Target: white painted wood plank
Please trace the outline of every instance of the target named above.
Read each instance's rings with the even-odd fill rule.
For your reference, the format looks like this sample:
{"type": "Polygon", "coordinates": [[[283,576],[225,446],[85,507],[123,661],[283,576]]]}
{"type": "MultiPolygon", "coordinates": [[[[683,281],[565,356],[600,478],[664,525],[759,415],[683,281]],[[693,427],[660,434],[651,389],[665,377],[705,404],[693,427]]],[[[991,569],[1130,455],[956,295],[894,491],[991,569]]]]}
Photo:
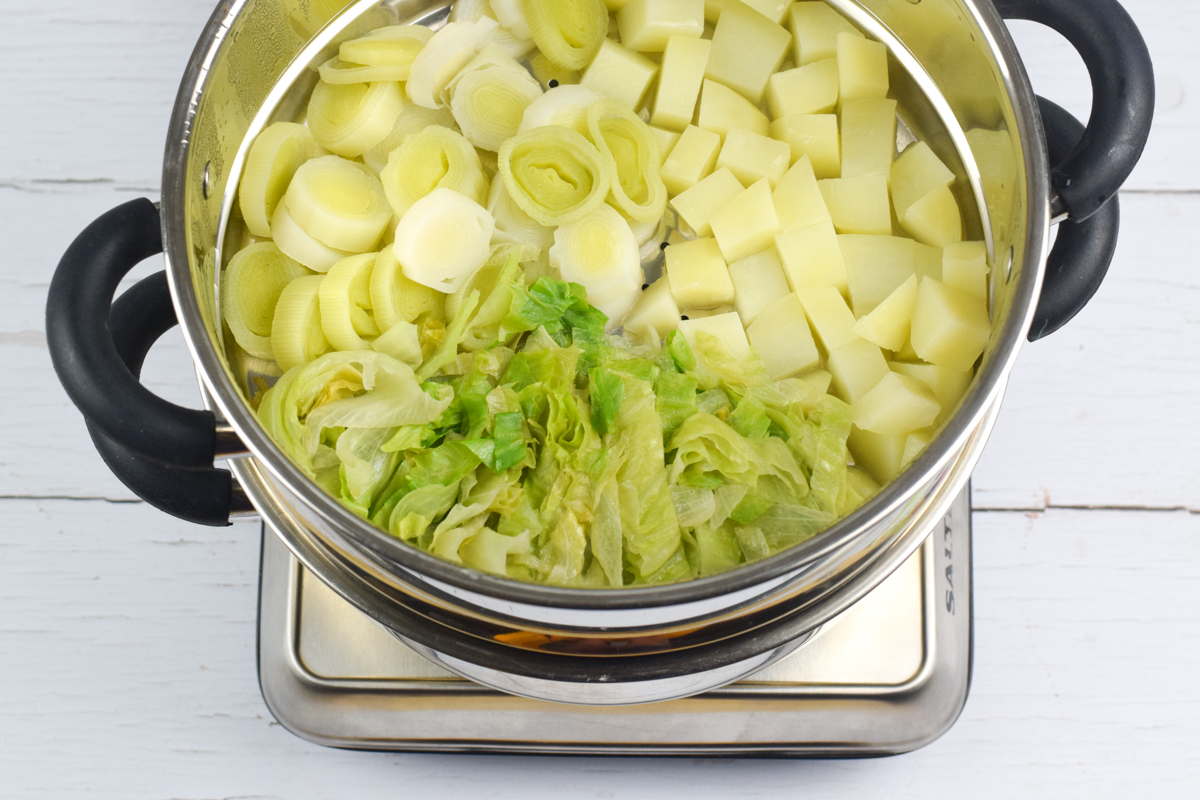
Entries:
{"type": "Polygon", "coordinates": [[[1047,506],[1143,506],[1200,508],[1200,414],[1200,278],[1195,269],[1200,232],[1190,221],[1200,216],[1200,197],[1172,195],[1123,195],[1123,221],[1118,255],[1107,280],[1092,303],[1063,330],[1024,349],[1013,376],[1002,414],[975,476],[975,503],[984,508],[1041,508],[1047,506]]]}
{"type": "Polygon", "coordinates": [[[78,795],[126,800],[218,797],[313,798],[394,796],[400,785],[405,796],[523,798],[793,797],[801,786],[805,797],[968,798],[1188,797],[1200,770],[1200,693],[1193,674],[1200,650],[1200,516],[1181,513],[1068,512],[976,514],[976,657],[972,695],[961,720],[942,740],[912,755],[879,761],[814,763],[434,757],[340,752],[307,745],[273,723],[257,691],[254,649],[258,547],[255,525],[213,531],[166,520],[146,506],[91,502],[0,501],[7,522],[0,531],[0,633],[3,646],[0,722],[7,744],[0,752],[6,794],[33,800],[78,795]]]}

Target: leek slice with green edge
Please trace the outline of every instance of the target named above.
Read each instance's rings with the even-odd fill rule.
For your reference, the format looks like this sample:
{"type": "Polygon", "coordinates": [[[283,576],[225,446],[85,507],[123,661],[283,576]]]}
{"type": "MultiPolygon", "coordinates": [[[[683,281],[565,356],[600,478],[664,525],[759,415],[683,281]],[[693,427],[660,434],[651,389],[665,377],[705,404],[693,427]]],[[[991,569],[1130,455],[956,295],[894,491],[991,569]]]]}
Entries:
{"type": "Polygon", "coordinates": [[[370,286],[372,272],[379,254],[373,253],[353,256],[338,263],[327,273],[319,288],[320,320],[324,336],[335,350],[346,351],[370,349],[369,341],[379,336],[380,331],[371,314],[371,301],[370,286]]]}
{"type": "Polygon", "coordinates": [[[331,346],[325,336],[321,325],[319,291],[325,275],[303,276],[291,282],[283,291],[276,306],[271,335],[273,351],[278,365],[285,373],[293,368],[307,364],[331,350],[331,346]]]}
{"type": "Polygon", "coordinates": [[[414,323],[424,314],[437,319],[444,319],[446,298],[444,294],[410,280],[403,272],[403,267],[395,255],[394,246],[387,246],[379,253],[371,275],[369,288],[374,319],[380,330],[386,334],[393,327],[403,322],[414,323]]]}
{"type": "Polygon", "coordinates": [[[474,22],[456,22],[448,23],[432,37],[413,63],[407,86],[408,96],[417,104],[427,108],[438,108],[447,105],[446,88],[451,81],[464,66],[474,58],[483,45],[485,36],[498,27],[498,22],[485,16],[474,22]]]}
{"type": "Polygon", "coordinates": [[[531,103],[527,108],[517,132],[523,134],[535,129],[553,125],[569,128],[585,136],[589,135],[588,124],[588,113],[592,105],[602,98],[588,87],[577,84],[560,86],[548,91],[531,103]]]}
{"type": "Polygon", "coordinates": [[[302,265],[317,273],[325,273],[339,261],[353,254],[329,247],[310,235],[297,223],[289,212],[285,196],[285,200],[279,203],[272,218],[271,234],[273,239],[281,251],[302,265]]]}
{"type": "Polygon", "coordinates": [[[593,60],[609,30],[609,13],[603,0],[524,0],[524,9],[533,40],[550,61],[566,69],[581,70],[593,60]]]}
{"type": "Polygon", "coordinates": [[[336,156],[327,156],[306,162],[296,173],[285,196],[288,211],[297,224],[312,236],[329,247],[351,253],[360,253],[374,250],[392,218],[392,210],[383,186],[369,169],[336,156]]]}
{"type": "Polygon", "coordinates": [[[404,105],[404,99],[400,84],[394,82],[358,83],[340,85],[319,81],[313,92],[308,108],[308,125],[316,142],[330,152],[346,158],[358,157],[377,145],[391,130],[404,105]]]}
{"type": "Polygon", "coordinates": [[[488,257],[494,225],[491,215],[480,204],[465,196],[449,189],[440,188],[414,203],[397,228],[394,252],[408,278],[417,283],[445,293],[454,292],[488,257]]]}
{"type": "Polygon", "coordinates": [[[580,71],[565,69],[554,64],[542,53],[538,52],[530,60],[530,68],[534,76],[547,91],[562,86],[579,84],[582,78],[580,71]]]}
{"type": "Polygon", "coordinates": [[[507,191],[504,180],[493,180],[489,195],[487,207],[494,219],[496,226],[496,233],[494,238],[515,243],[531,245],[544,250],[553,243],[553,229],[542,225],[531,217],[512,200],[507,191]]]}
{"type": "Polygon", "coordinates": [[[407,81],[413,64],[417,57],[434,35],[433,31],[426,27],[418,25],[400,25],[376,29],[363,37],[343,43],[339,49],[339,57],[344,61],[369,67],[390,68],[401,76],[390,80],[407,81]]]}
{"type": "Polygon", "coordinates": [[[597,210],[575,222],[561,226],[555,232],[555,245],[549,250],[550,264],[559,271],[564,281],[581,285],[587,290],[588,302],[605,313],[609,320],[609,331],[618,327],[640,297],[644,279],[638,245],[626,220],[612,207],[602,204],[597,210]]]}
{"type": "Polygon", "coordinates": [[[243,249],[234,256],[222,276],[221,289],[221,300],[223,315],[236,342],[250,356],[267,361],[273,361],[275,357],[271,342],[272,325],[280,295],[291,281],[313,273],[284,254],[271,242],[263,242],[243,249]]]}
{"type": "Polygon", "coordinates": [[[603,204],[609,193],[609,178],[600,153],[592,143],[576,131],[560,126],[547,126],[537,128],[508,140],[499,153],[500,173],[511,199],[534,220],[540,224],[552,227],[571,223],[591,213],[603,204]]]}
{"type": "Polygon", "coordinates": [[[465,138],[476,147],[487,151],[496,152],[506,140],[516,135],[528,107],[543,94],[541,87],[520,64],[505,53],[495,44],[487,46],[450,84],[451,110],[465,138]]]}
{"type": "Polygon", "coordinates": [[[319,71],[321,80],[326,83],[339,85],[361,83],[386,82],[384,81],[399,82],[407,78],[408,68],[385,66],[368,66],[356,63],[345,61],[339,57],[334,57],[320,66],[319,71]]]}
{"type": "Polygon", "coordinates": [[[280,122],[267,127],[256,139],[251,148],[239,187],[239,203],[247,228],[256,237],[271,237],[271,218],[297,170],[316,155],[317,145],[308,128],[294,123],[280,122]]]}
{"type": "Polygon", "coordinates": [[[363,154],[364,163],[377,174],[382,173],[392,152],[401,146],[408,137],[433,126],[440,126],[458,132],[457,123],[449,109],[427,109],[410,101],[406,101],[389,134],[375,147],[363,154]]]}
{"type": "Polygon", "coordinates": [[[490,5],[495,16],[501,26],[511,31],[516,37],[524,39],[532,39],[532,33],[524,9],[524,0],[491,0],[490,5]]]}
{"type": "Polygon", "coordinates": [[[406,138],[401,146],[391,153],[381,175],[386,196],[397,218],[402,220],[414,204],[437,189],[448,189],[458,192],[481,205],[486,198],[489,186],[477,152],[462,134],[440,126],[431,126],[406,138]]]}
{"type": "Polygon", "coordinates": [[[661,150],[649,126],[619,101],[606,98],[594,104],[588,112],[589,131],[608,168],[611,186],[610,203],[633,221],[647,223],[661,218],[665,212],[668,198],[667,190],[660,174],[661,150]]]}

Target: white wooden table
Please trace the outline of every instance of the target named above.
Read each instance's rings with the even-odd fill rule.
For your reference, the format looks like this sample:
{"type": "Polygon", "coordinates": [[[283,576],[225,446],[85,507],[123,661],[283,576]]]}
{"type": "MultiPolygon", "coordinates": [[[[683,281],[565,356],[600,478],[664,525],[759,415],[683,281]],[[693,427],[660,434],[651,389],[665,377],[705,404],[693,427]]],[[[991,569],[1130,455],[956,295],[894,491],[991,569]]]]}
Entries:
{"type": "MultiPolygon", "coordinates": [[[[1090,307],[1064,331],[1024,351],[999,425],[975,480],[976,667],[972,694],[962,719],[942,740],[912,755],[869,762],[735,762],[408,756],[330,751],[299,741],[273,721],[259,694],[255,669],[257,525],[211,531],[175,522],[140,504],[106,471],[50,368],[41,317],[52,268],[70,240],[99,213],[134,196],[157,196],[166,123],[184,65],[213,0],[59,0],[50,4],[0,0],[0,365],[0,798],[183,798],[498,797],[1055,797],[1196,797],[1200,766],[1200,462],[1200,164],[1192,131],[1200,122],[1200,7],[1189,0],[1125,0],[1151,45],[1158,73],[1158,118],[1144,161],[1123,193],[1124,231],[1110,279],[1090,307]]],[[[1023,24],[1016,31],[1037,90],[1086,118],[1090,94],[1082,65],[1055,36],[1023,24]]],[[[152,388],[179,402],[195,402],[195,379],[178,335],[154,352],[146,373],[152,388]]]]}

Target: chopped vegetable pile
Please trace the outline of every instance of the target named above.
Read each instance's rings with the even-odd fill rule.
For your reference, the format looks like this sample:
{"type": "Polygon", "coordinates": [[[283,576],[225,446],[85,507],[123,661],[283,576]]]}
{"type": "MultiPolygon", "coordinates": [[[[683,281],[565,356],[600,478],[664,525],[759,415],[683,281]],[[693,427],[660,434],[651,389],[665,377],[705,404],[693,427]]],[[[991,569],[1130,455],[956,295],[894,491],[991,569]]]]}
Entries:
{"type": "Polygon", "coordinates": [[[342,44],[338,56],[323,65],[303,124],[276,122],[254,140],[238,190],[245,242],[223,271],[221,301],[235,367],[253,376],[251,401],[265,430],[302,471],[352,511],[391,535],[454,563],[523,581],[602,588],[674,582],[722,572],[810,539],[871,497],[919,456],[965,392],[989,336],[987,254],[982,242],[965,242],[952,171],[922,142],[895,156],[897,102],[888,99],[888,53],[822,2],[599,0],[459,0],[442,30],[395,24],[342,44]],[[664,277],[646,286],[642,263],[657,256],[668,213],[680,223],[666,243],[664,277]]]}

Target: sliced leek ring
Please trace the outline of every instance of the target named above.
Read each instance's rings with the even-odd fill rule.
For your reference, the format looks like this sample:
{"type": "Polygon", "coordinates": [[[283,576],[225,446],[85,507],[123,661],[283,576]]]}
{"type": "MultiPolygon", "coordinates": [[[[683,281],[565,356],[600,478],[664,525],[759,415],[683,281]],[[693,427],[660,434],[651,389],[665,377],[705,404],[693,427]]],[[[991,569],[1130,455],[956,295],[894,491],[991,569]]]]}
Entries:
{"type": "Polygon", "coordinates": [[[377,174],[382,173],[392,152],[401,146],[409,136],[432,126],[440,126],[458,132],[457,123],[449,109],[428,109],[406,100],[402,110],[394,123],[392,131],[377,145],[363,155],[364,163],[377,174]]]}
{"type": "Polygon", "coordinates": [[[500,25],[509,30],[518,38],[527,39],[532,39],[532,33],[524,9],[524,0],[491,0],[491,8],[500,25]]]}
{"type": "Polygon", "coordinates": [[[404,100],[400,84],[393,82],[335,84],[319,81],[313,92],[308,108],[308,125],[317,143],[330,152],[346,158],[358,157],[377,145],[391,131],[397,117],[403,108],[404,100]]]}
{"type": "Polygon", "coordinates": [[[342,60],[340,57],[334,57],[319,67],[320,78],[324,83],[340,85],[358,83],[368,83],[388,81],[397,82],[405,80],[408,74],[408,67],[382,66],[369,66],[342,60]]]}
{"type": "Polygon", "coordinates": [[[617,328],[641,295],[643,278],[638,244],[626,220],[609,205],[601,205],[597,210],[577,221],[560,227],[555,232],[555,244],[549,252],[551,266],[558,270],[565,282],[581,284],[587,291],[589,303],[609,316],[609,329],[617,328]]]}
{"type": "Polygon", "coordinates": [[[428,287],[415,283],[404,275],[403,269],[394,252],[394,246],[387,246],[380,252],[371,275],[370,288],[371,303],[376,324],[385,334],[401,322],[415,323],[423,314],[440,320],[446,318],[445,305],[447,296],[428,287]]]}
{"type": "Polygon", "coordinates": [[[339,57],[343,61],[362,65],[366,67],[392,68],[401,76],[390,80],[408,81],[412,65],[424,47],[434,35],[431,29],[418,25],[400,25],[376,29],[364,37],[343,43],[339,49],[339,57]]]}
{"type": "Polygon", "coordinates": [[[570,128],[585,136],[589,136],[588,121],[588,112],[592,105],[602,98],[590,88],[579,84],[572,84],[557,87],[546,92],[527,107],[517,132],[522,134],[537,128],[553,125],[570,128]]]}
{"type": "Polygon", "coordinates": [[[588,113],[588,125],[592,140],[600,151],[609,172],[611,191],[609,202],[629,218],[640,223],[646,223],[659,219],[664,215],[668,199],[667,190],[660,174],[661,150],[649,126],[620,101],[605,99],[593,104],[588,113]]]}
{"type": "Polygon", "coordinates": [[[554,232],[552,228],[544,226],[534,220],[512,200],[508,193],[503,180],[494,180],[489,194],[487,208],[493,216],[496,226],[494,241],[499,240],[506,242],[531,245],[542,250],[549,248],[553,241],[554,232]]]}
{"type": "Polygon", "coordinates": [[[248,229],[255,237],[268,237],[272,234],[270,220],[297,170],[316,155],[317,146],[309,129],[304,126],[288,122],[280,122],[267,127],[256,139],[251,148],[239,187],[239,204],[248,229]]]}
{"type": "Polygon", "coordinates": [[[474,22],[449,22],[432,37],[413,63],[407,86],[408,96],[419,105],[432,109],[447,105],[446,87],[464,66],[474,58],[483,45],[485,36],[498,27],[498,22],[485,16],[474,22]]]}
{"type": "Polygon", "coordinates": [[[456,78],[451,90],[451,110],[466,139],[474,146],[486,151],[497,152],[506,140],[516,135],[528,107],[543,94],[541,87],[524,68],[493,45],[489,45],[493,63],[483,62],[474,67],[470,65],[456,78]]]}
{"type": "Polygon", "coordinates": [[[489,0],[455,0],[452,6],[448,21],[473,23],[484,17],[496,19],[489,0]]]}
{"type": "Polygon", "coordinates": [[[402,220],[415,203],[437,189],[444,188],[456,191],[480,204],[485,200],[489,186],[477,152],[461,134],[440,126],[431,126],[406,138],[401,146],[391,153],[381,175],[386,196],[397,218],[402,220]]]}
{"type": "Polygon", "coordinates": [[[511,31],[504,27],[498,27],[491,30],[482,40],[485,45],[494,44],[503,50],[506,54],[515,59],[520,60],[534,50],[536,46],[532,39],[518,37],[511,31]]]}
{"type": "Polygon", "coordinates": [[[550,61],[565,69],[581,70],[594,60],[609,29],[608,9],[603,0],[524,0],[524,9],[533,40],[550,61]]]}
{"type": "Polygon", "coordinates": [[[320,317],[320,287],[325,275],[313,275],[299,278],[291,282],[282,292],[277,304],[272,329],[272,347],[279,367],[285,372],[308,363],[330,351],[331,347],[323,332],[320,317]]]}
{"type": "Polygon", "coordinates": [[[352,256],[336,264],[327,274],[319,289],[320,317],[323,333],[335,351],[344,351],[371,349],[369,342],[379,336],[380,332],[371,314],[370,280],[378,253],[352,256]]]}
{"type": "Polygon", "coordinates": [[[351,254],[327,246],[307,233],[293,218],[288,210],[285,196],[284,201],[279,203],[273,216],[271,229],[272,237],[281,251],[302,265],[317,273],[325,273],[339,261],[351,254]]]}
{"type": "Polygon", "coordinates": [[[470,198],[449,189],[439,188],[415,203],[398,224],[393,252],[402,265],[406,276],[417,283],[447,294],[454,291],[482,265],[489,255],[494,222],[487,210],[470,198]]]}
{"type": "Polygon", "coordinates": [[[585,137],[573,130],[559,126],[546,126],[537,128],[508,140],[499,153],[500,174],[513,201],[535,221],[546,226],[555,227],[576,221],[591,213],[603,204],[609,193],[609,176],[599,152],[585,137]]]}
{"type": "Polygon", "coordinates": [[[243,249],[234,256],[222,276],[221,291],[221,303],[224,317],[238,345],[250,356],[267,361],[273,361],[275,357],[271,342],[272,325],[278,300],[286,286],[296,279],[313,273],[284,254],[271,242],[263,242],[243,249]]]}
{"type": "Polygon", "coordinates": [[[382,184],[367,168],[336,156],[327,156],[306,162],[296,173],[285,196],[288,212],[301,227],[320,242],[332,248],[353,253],[360,253],[374,250],[392,218],[392,210],[382,184]]]}

